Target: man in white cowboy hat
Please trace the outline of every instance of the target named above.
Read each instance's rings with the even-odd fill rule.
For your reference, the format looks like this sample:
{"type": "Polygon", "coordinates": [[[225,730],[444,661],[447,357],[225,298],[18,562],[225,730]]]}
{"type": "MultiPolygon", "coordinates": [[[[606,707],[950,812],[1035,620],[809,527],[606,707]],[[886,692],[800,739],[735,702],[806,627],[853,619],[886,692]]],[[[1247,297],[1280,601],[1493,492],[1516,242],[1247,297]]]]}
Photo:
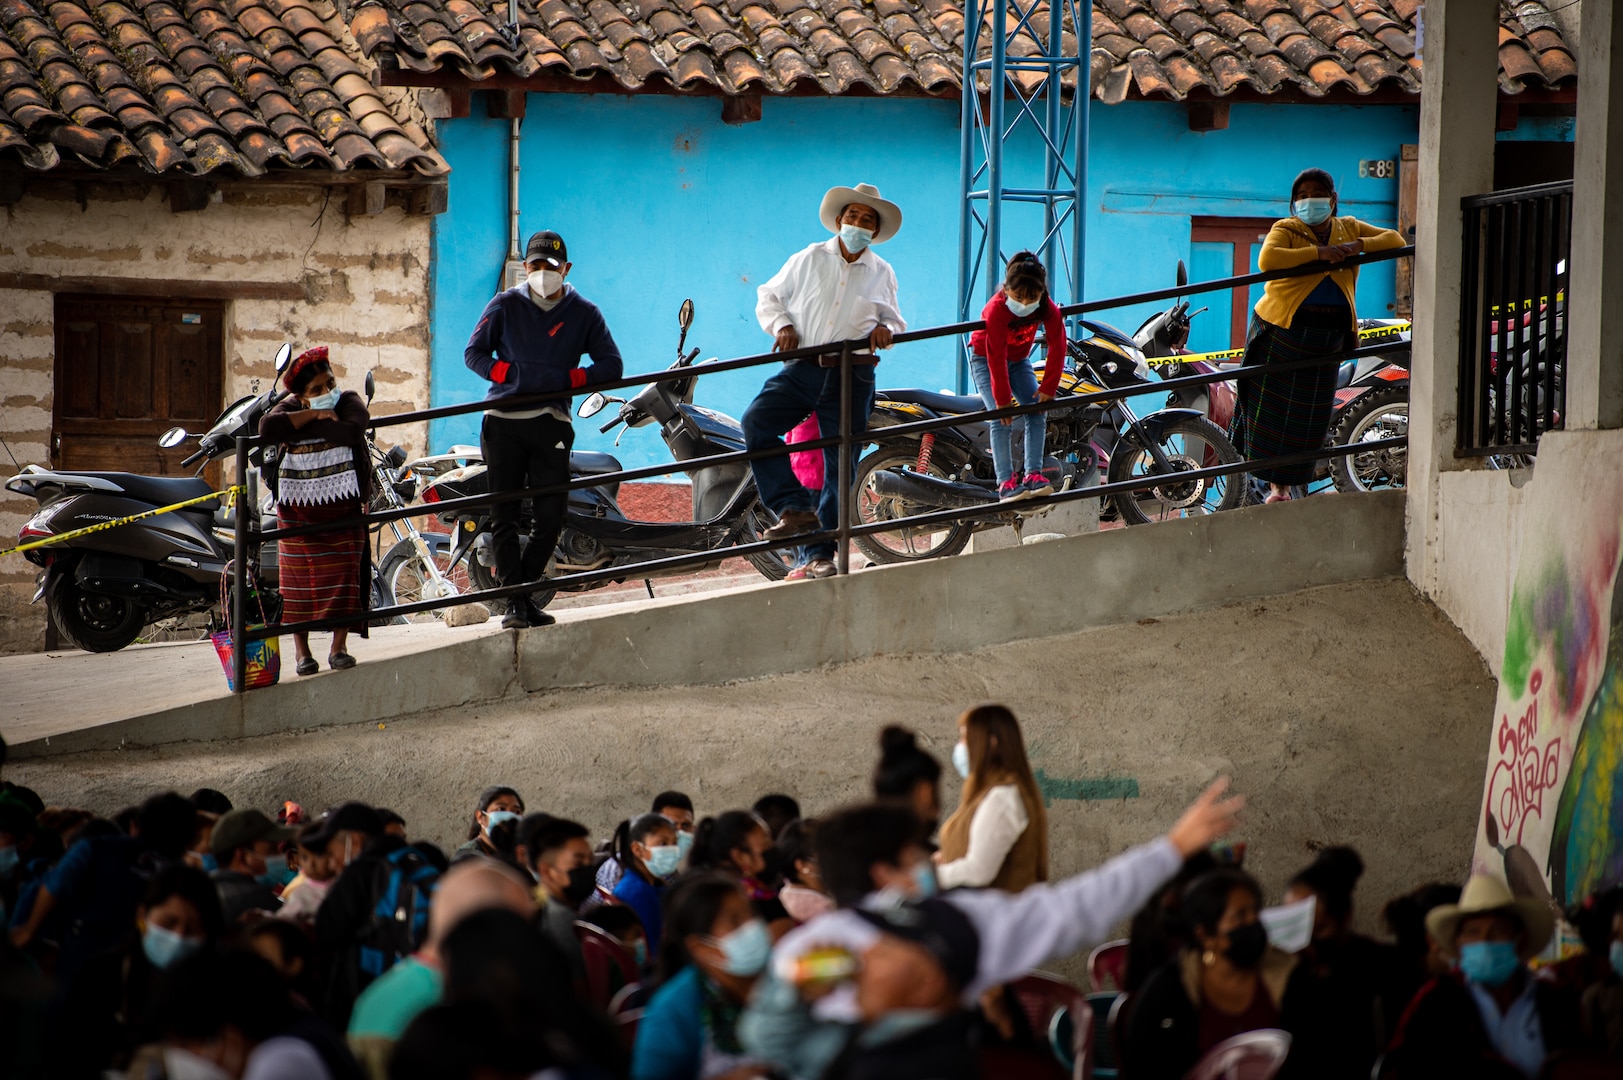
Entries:
{"type": "MultiPolygon", "coordinates": [[[[894,236],[902,223],[901,209],[869,184],[829,189],[821,202],[820,219],[834,236],[795,253],[775,276],[759,287],[756,314],[763,330],[774,337],[775,351],[783,352],[816,345],[861,339],[867,346],[853,356],[851,431],[864,432],[874,396],[874,351],[890,347],[894,334],[907,329],[898,304],[895,271],[871,249],[894,236]]],[[[839,352],[793,361],[771,377],[744,414],[742,425],[749,450],[783,447],[783,435],[815,412],[824,438],[839,432],[839,352]]],[[[824,485],[819,501],[794,477],[787,455],[764,458],[751,463],[761,500],[780,520],[764,534],[775,540],[819,529],[838,528],[838,448],[825,449],[824,485]]],[[[836,572],[832,542],[807,546],[808,563],[793,576],[828,577],[836,572]]],[[[852,455],[853,472],[842,480],[847,485],[853,481],[856,454],[852,455]]]]}
{"type": "Polygon", "coordinates": [[[1547,902],[1514,896],[1504,881],[1481,874],[1467,882],[1458,904],[1444,904],[1428,912],[1427,930],[1445,954],[1457,960],[1458,970],[1435,980],[1422,989],[1406,1011],[1388,1056],[1393,1075],[1404,1078],[1453,1076],[1512,1080],[1537,1076],[1550,1054],[1576,1048],[1582,1044],[1577,998],[1572,993],[1533,975],[1526,964],[1550,942],[1555,918],[1547,902]]]}

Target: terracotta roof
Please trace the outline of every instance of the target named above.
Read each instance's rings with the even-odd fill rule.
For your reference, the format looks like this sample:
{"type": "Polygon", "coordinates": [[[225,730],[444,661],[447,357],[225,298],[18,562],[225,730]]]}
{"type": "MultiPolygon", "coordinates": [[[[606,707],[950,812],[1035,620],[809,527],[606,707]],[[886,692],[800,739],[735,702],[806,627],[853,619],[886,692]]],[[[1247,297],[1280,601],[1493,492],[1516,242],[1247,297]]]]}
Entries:
{"type": "MultiPolygon", "coordinates": [[[[956,95],[960,83],[963,10],[958,0],[520,0],[517,38],[507,28],[506,0],[365,0],[352,17],[352,30],[364,53],[382,65],[420,73],[445,71],[476,82],[498,75],[611,80],[623,89],[737,93],[921,93],[956,95]]],[[[1096,0],[1091,80],[1096,97],[1113,103],[1131,96],[1181,99],[1197,88],[1221,97],[1245,86],[1266,94],[1291,89],[1316,97],[1341,89],[1363,95],[1383,86],[1418,94],[1419,82],[1413,35],[1417,0],[1096,0]]],[[[1542,1],[1526,0],[1502,8],[1501,81],[1507,91],[1553,86],[1576,75],[1572,56],[1542,1]]],[[[1041,0],[1031,25],[1046,35],[1047,2],[1041,0]]],[[[1034,38],[1023,51],[1039,51],[1034,38]]]]}
{"type": "Polygon", "coordinates": [[[71,165],[105,169],[126,165],[152,174],[180,176],[234,172],[251,178],[277,167],[347,170],[410,170],[423,175],[440,175],[448,169],[418,125],[393,111],[370,81],[363,61],[346,51],[347,28],[323,0],[0,0],[0,164],[15,160],[36,171],[71,165]]]}

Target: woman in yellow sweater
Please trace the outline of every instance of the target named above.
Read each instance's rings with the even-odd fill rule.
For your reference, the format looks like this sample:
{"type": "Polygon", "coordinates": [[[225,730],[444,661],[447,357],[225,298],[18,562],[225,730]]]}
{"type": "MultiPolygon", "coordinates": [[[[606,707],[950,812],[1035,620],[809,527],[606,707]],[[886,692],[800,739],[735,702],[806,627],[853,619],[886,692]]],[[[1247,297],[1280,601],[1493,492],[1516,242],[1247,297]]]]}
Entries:
{"type": "MultiPolygon", "coordinates": [[[[1249,328],[1244,365],[1262,367],[1346,350],[1356,341],[1356,266],[1268,282],[1249,328]]],[[[1337,365],[1328,363],[1239,380],[1238,398],[1230,434],[1237,449],[1253,461],[1319,449],[1325,441],[1333,406],[1337,365]]],[[[1258,256],[1259,270],[1266,272],[1322,262],[1334,267],[1354,255],[1404,246],[1399,233],[1335,214],[1338,202],[1332,177],[1322,169],[1306,169],[1293,182],[1291,196],[1293,216],[1274,223],[1258,256]]],[[[1314,462],[1258,470],[1253,477],[1270,485],[1266,503],[1287,500],[1313,477],[1314,462]]]]}

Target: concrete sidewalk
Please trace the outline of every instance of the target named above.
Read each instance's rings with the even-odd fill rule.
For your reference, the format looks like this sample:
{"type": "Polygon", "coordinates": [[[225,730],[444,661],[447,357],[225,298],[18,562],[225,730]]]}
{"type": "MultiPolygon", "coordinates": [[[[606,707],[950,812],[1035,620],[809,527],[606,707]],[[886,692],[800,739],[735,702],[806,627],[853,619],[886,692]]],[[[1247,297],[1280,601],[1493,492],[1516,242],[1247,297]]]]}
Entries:
{"type": "Polygon", "coordinates": [[[111,655],[57,654],[0,658],[0,727],[17,758],[139,745],[238,738],[391,718],[568,687],[708,684],[780,674],[875,657],[953,653],[1211,607],[1318,586],[1402,575],[1404,509],[1402,493],[1318,498],[924,563],[882,567],[846,578],[788,584],[761,582],[704,594],[642,600],[558,612],[558,626],[503,633],[496,622],[456,630],[433,625],[383,628],[353,649],[361,663],[354,671],[297,678],[287,660],[279,686],[231,696],[210,645],[142,647],[111,655]]]}

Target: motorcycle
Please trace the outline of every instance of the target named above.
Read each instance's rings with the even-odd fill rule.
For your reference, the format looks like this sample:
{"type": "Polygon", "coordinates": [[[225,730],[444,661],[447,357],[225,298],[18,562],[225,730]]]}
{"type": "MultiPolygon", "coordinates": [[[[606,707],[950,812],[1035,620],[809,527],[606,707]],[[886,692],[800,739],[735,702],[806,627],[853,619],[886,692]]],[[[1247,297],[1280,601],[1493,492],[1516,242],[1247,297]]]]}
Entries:
{"type": "MultiPolygon", "coordinates": [[[[649,575],[634,571],[612,580],[693,574],[720,566],[734,546],[756,542],[775,519],[760,502],[748,463],[732,463],[691,470],[693,521],[662,523],[629,520],[619,508],[617,480],[570,491],[565,523],[547,574],[575,573],[702,552],[715,552],[714,561],[649,575]]],[[[603,433],[658,424],[662,438],[678,462],[745,450],[742,428],[732,417],[692,404],[696,377],[647,384],[629,400],[594,392],[576,410],[581,419],[595,416],[612,404],[620,405],[616,418],[599,429],[603,433]]],[[[498,587],[488,507],[435,513],[456,537],[442,569],[449,577],[464,568],[471,587],[481,590],[498,587]]],[[[429,506],[451,499],[490,493],[487,468],[475,447],[456,447],[435,461],[443,467],[424,488],[421,499],[429,506]]],[[[571,451],[570,475],[577,479],[623,471],[621,461],[607,453],[571,451]]],[[[692,368],[700,349],[683,352],[694,313],[692,300],[685,300],[679,314],[680,335],[672,370],[692,368]]],[[[766,579],[782,580],[792,566],[779,552],[757,552],[744,556],[766,579]]],[[[531,512],[529,499],[520,504],[520,544],[526,544],[531,512]]],[[[539,608],[549,604],[558,590],[541,588],[530,597],[539,608]]],[[[610,579],[568,588],[576,592],[605,587],[610,579]]]]}
{"type": "MultiPolygon", "coordinates": [[[[149,622],[193,613],[212,612],[220,596],[220,578],[234,557],[235,513],[246,512],[258,519],[260,507],[227,507],[217,498],[137,522],[25,553],[40,568],[33,603],[44,599],[57,630],[77,647],[89,652],[114,652],[134,642],[149,622]]],[[[117,472],[62,471],[30,465],[6,482],[7,490],[38,500],[40,508],[19,531],[19,543],[26,543],[210,494],[212,486],[200,477],[156,477],[117,472]]],[[[225,409],[182,466],[203,460],[204,465],[235,456],[236,436],[257,433],[260,418],[285,395],[276,389],[239,398],[225,409]]],[[[274,552],[247,552],[249,575],[271,620],[281,609],[274,552]]],[[[159,446],[171,450],[189,438],[184,429],[174,428],[160,436],[159,446]]],[[[282,370],[292,353],[285,343],[277,355],[277,369],[282,370]]],[[[255,447],[250,456],[255,469],[264,465],[264,449],[255,447]]]]}
{"type": "MultiPolygon", "coordinates": [[[[883,437],[884,428],[919,420],[985,411],[981,398],[908,389],[880,391],[869,429],[879,434],[877,448],[858,463],[856,506],[863,522],[893,520],[937,509],[979,507],[998,502],[987,426],[982,420],[920,437],[883,437]]],[[[1241,460],[1223,433],[1195,409],[1168,408],[1140,418],[1125,396],[1053,409],[1047,415],[1044,473],[1059,490],[1085,485],[1102,472],[1111,483],[1147,476],[1164,476],[1241,460]]],[[[1060,379],[1058,399],[1139,386],[1151,378],[1145,356],[1136,343],[1108,324],[1082,321],[1089,336],[1068,342],[1066,368],[1060,379]]],[[[1234,486],[1221,478],[1190,481],[1171,479],[1129,495],[1110,496],[1101,508],[1101,519],[1119,518],[1127,524],[1216,511],[1237,504],[1234,486]]],[[[856,538],[861,549],[877,562],[896,562],[958,553],[975,530],[1006,524],[1029,511],[1014,507],[1006,514],[987,520],[899,529],[856,538]]]]}
{"type": "MultiPolygon", "coordinates": [[[[1410,355],[1405,351],[1347,359],[1339,365],[1333,410],[1326,441],[1327,449],[1406,435],[1410,355]]],[[[1217,363],[1217,357],[1184,359],[1192,320],[1207,308],[1190,312],[1188,302],[1182,300],[1147,320],[1133,337],[1163,379],[1219,372],[1239,365],[1217,363]]],[[[1321,460],[1315,470],[1315,482],[1333,478],[1336,490],[1351,492],[1403,486],[1405,450],[1399,446],[1321,460]]],[[[1193,408],[1205,414],[1220,429],[1228,431],[1237,397],[1236,383],[1227,381],[1173,391],[1168,398],[1168,406],[1193,408]]],[[[1410,323],[1395,319],[1365,319],[1359,321],[1358,348],[1390,342],[1409,343],[1410,323]]],[[[1177,270],[1178,286],[1187,285],[1187,270],[1180,259],[1177,270]]],[[[1238,360],[1243,349],[1219,356],[1238,360]]]]}

